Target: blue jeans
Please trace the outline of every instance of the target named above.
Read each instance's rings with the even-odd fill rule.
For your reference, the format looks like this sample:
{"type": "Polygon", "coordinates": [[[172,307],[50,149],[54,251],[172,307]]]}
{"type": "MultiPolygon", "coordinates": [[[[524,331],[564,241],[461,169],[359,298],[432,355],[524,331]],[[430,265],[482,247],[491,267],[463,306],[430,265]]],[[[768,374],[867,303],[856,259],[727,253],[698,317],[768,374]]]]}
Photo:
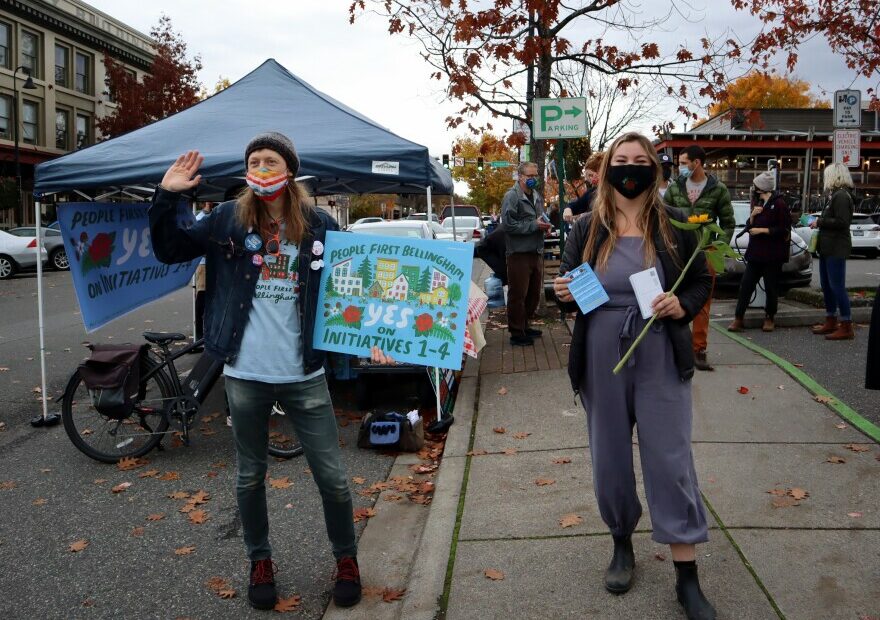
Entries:
{"type": "Polygon", "coordinates": [[[826,315],[830,317],[836,316],[839,309],[841,321],[851,321],[851,310],[845,282],[846,276],[846,259],[833,257],[820,257],[820,279],[824,300],[826,315]]]}
{"type": "Polygon", "coordinates": [[[268,517],[265,482],[268,454],[268,425],[272,406],[277,400],[290,416],[322,498],[326,528],[335,558],[357,555],[353,516],[353,506],[347,477],[341,461],[337,425],[325,377],[321,375],[308,381],[282,384],[272,384],[226,377],[225,382],[232,421],[233,436],[237,455],[237,471],[236,492],[248,556],[253,561],[271,557],[271,549],[268,538],[268,517]]]}

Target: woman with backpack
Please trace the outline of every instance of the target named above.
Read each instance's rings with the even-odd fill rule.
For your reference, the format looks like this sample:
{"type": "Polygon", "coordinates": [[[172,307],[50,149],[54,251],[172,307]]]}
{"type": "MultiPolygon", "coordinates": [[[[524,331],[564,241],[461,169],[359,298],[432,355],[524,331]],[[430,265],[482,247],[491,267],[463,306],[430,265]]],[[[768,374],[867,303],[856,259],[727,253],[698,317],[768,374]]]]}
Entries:
{"type": "MultiPolygon", "coordinates": [[[[339,230],[331,215],[309,206],[304,190],[294,181],[300,162],[291,140],[278,132],[259,134],[248,144],[244,154],[247,185],[235,200],[225,202],[188,228],[178,223],[176,214],[182,193],[198,187],[203,157],[195,150],[180,156],[168,170],[155,193],[149,213],[153,248],[157,259],[171,264],[206,256],[206,292],[204,322],[205,348],[207,353],[225,362],[224,371],[237,459],[236,493],[246,548],[251,563],[248,598],[251,605],[260,609],[273,609],[277,599],[269,539],[266,495],[269,419],[273,404],[278,401],[290,416],[322,498],[325,523],[337,565],[333,599],[338,606],[352,606],[362,598],[350,489],[340,452],[336,420],[324,372],[325,354],[312,345],[326,232],[339,230]]],[[[374,363],[392,363],[376,348],[372,355],[374,363]]]]}
{"type": "Polygon", "coordinates": [[[765,315],[762,330],[771,333],[775,328],[775,316],[778,306],[779,280],[783,266],[789,257],[790,250],[791,220],[789,210],[785,201],[775,190],[776,175],[770,171],[766,171],[754,177],[752,194],[752,209],[746,230],[749,235],[748,245],[745,253],[746,268],[742,278],[733,322],[726,328],[731,332],[740,332],[744,330],[744,318],[746,310],[759,281],[763,279],[766,296],[765,315]]]}
{"type": "Polygon", "coordinates": [[[820,278],[824,301],[826,316],[824,323],[813,327],[812,333],[825,336],[826,340],[849,340],[854,338],[850,302],[846,287],[846,262],[850,255],[852,245],[850,227],[852,220],[854,204],[851,194],[854,184],[847,167],[840,163],[833,163],[826,167],[824,173],[824,190],[828,198],[821,215],[810,226],[817,229],[813,234],[818,236],[817,249],[820,259],[820,278]]]}

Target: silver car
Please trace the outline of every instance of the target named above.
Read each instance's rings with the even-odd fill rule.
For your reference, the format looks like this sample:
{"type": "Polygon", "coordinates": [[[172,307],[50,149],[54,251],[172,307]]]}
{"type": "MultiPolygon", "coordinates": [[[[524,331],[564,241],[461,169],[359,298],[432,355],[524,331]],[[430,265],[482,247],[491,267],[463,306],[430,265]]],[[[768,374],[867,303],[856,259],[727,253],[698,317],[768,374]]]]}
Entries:
{"type": "MultiPolygon", "coordinates": [[[[69,269],[69,262],[66,253],[63,241],[62,233],[58,230],[46,227],[42,229],[42,238],[43,244],[48,254],[48,261],[51,268],[58,270],[65,270],[69,269]]],[[[20,227],[9,230],[9,233],[19,237],[36,237],[36,227],[20,227]]]]}
{"type": "MultiPolygon", "coordinates": [[[[723,285],[727,284],[738,285],[745,270],[743,259],[749,243],[749,234],[744,232],[751,210],[750,202],[744,201],[733,201],[732,205],[734,210],[735,222],[734,238],[729,245],[741,255],[737,260],[725,258],[725,272],[717,276],[719,284],[723,285]]],[[[812,278],[812,258],[803,239],[792,231],[790,243],[790,258],[783,266],[780,284],[787,288],[809,285],[812,278]]]]}
{"type": "Polygon", "coordinates": [[[0,279],[8,279],[15,275],[19,270],[35,268],[37,264],[38,256],[44,265],[49,258],[45,247],[40,247],[38,254],[36,237],[19,237],[0,230],[0,279]]]}
{"type": "Polygon", "coordinates": [[[486,230],[482,223],[481,218],[474,216],[456,216],[444,219],[441,225],[448,232],[453,232],[453,219],[455,223],[455,227],[454,231],[457,241],[469,242],[475,244],[480,243],[486,236],[486,230]]]}

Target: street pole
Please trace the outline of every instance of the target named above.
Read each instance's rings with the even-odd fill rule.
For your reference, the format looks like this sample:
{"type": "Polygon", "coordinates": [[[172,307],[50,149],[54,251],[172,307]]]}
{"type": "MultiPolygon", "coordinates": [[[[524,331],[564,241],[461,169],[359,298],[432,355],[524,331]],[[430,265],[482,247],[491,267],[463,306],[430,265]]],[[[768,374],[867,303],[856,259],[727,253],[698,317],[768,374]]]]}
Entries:
{"type": "Polygon", "coordinates": [[[17,199],[17,209],[21,218],[17,223],[19,225],[25,225],[24,218],[25,210],[22,204],[22,183],[20,166],[19,139],[19,98],[17,84],[17,74],[20,70],[27,76],[23,88],[29,90],[34,90],[37,88],[33,83],[29,68],[24,66],[17,66],[13,74],[14,97],[14,111],[13,115],[14,125],[14,159],[16,179],[16,186],[18,194],[17,199]]]}
{"type": "MultiPolygon", "coordinates": [[[[559,202],[558,206],[559,226],[559,250],[560,266],[562,260],[565,247],[565,223],[562,217],[564,206],[565,194],[564,181],[565,177],[564,158],[564,148],[565,142],[562,138],[557,141],[557,180],[559,184],[559,202]]],[[[560,307],[561,319],[565,323],[565,312],[560,307]]]]}

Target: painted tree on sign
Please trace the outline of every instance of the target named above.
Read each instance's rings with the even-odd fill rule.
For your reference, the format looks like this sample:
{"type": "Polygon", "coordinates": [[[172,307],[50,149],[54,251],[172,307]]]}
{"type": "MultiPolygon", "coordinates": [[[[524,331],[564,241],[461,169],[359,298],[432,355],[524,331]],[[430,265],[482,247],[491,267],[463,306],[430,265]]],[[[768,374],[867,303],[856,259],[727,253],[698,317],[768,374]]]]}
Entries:
{"type": "MultiPolygon", "coordinates": [[[[674,28],[676,19],[687,19],[676,11],[654,10],[655,18],[641,5],[613,0],[520,0],[487,0],[480,2],[441,0],[353,0],[349,10],[351,23],[369,11],[387,18],[390,34],[414,38],[421,46],[421,54],[432,69],[432,77],[446,84],[447,98],[462,102],[460,111],[446,120],[450,129],[466,124],[475,133],[493,129],[491,122],[479,128],[466,120],[486,111],[493,116],[530,122],[529,99],[568,95],[557,79],[560,67],[574,65],[614,78],[615,87],[623,93],[644,82],[654,82],[667,95],[680,101],[680,111],[690,117],[699,97],[715,98],[728,80],[729,66],[739,58],[740,48],[736,41],[719,33],[704,37],[694,50],[679,44],[665,51],[655,42],[645,40],[644,34],[657,27],[674,28]],[[613,40],[627,40],[633,43],[617,45],[613,40]]],[[[543,172],[544,142],[532,139],[532,156],[543,172]]],[[[518,133],[511,136],[511,146],[525,143],[524,135],[518,133]]]]}
{"type": "Polygon", "coordinates": [[[108,90],[117,105],[111,113],[98,120],[96,125],[105,140],[133,130],[187,108],[199,101],[200,86],[197,75],[202,67],[199,55],[190,60],[187,56],[187,47],[180,34],[173,30],[170,17],[163,15],[156,26],[150,31],[155,43],[155,56],[148,74],[140,82],[121,64],[105,54],[104,63],[106,69],[108,90]]]}
{"type": "MultiPolygon", "coordinates": [[[[736,9],[749,12],[763,22],[763,30],[751,44],[752,60],[767,66],[772,58],[779,53],[785,54],[788,70],[793,70],[798,60],[798,50],[803,43],[818,34],[825,38],[830,49],[843,56],[847,66],[859,75],[870,78],[880,70],[880,5],[874,0],[730,0],[736,9]]],[[[872,106],[878,106],[877,93],[871,88],[872,106]]]]}
{"type": "Polygon", "coordinates": [[[325,296],[328,298],[339,296],[339,293],[336,291],[332,276],[328,276],[325,287],[325,296]]]}
{"type": "Polygon", "coordinates": [[[431,273],[429,268],[425,267],[422,272],[421,276],[418,283],[418,289],[419,293],[429,293],[431,290],[431,273]]]}
{"type": "Polygon", "coordinates": [[[462,295],[462,291],[461,286],[457,283],[453,283],[448,287],[449,300],[451,304],[457,304],[461,299],[462,295]]]}
{"type": "Polygon", "coordinates": [[[368,257],[365,256],[360,264],[358,271],[358,275],[362,280],[362,287],[364,291],[370,288],[372,284],[372,266],[368,257]]]}

